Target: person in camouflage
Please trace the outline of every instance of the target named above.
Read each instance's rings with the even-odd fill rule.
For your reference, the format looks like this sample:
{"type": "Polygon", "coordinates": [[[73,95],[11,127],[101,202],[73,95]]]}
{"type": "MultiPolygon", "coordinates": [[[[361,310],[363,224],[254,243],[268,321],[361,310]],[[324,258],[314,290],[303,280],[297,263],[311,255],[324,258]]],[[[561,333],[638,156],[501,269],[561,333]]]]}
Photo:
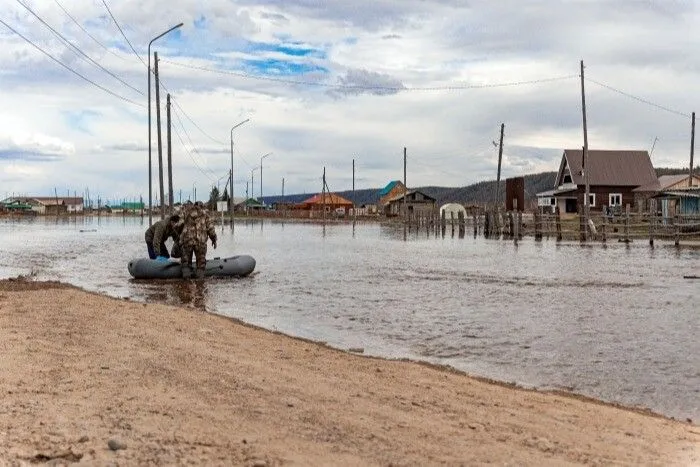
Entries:
{"type": "Polygon", "coordinates": [[[213,248],[216,249],[217,243],[217,238],[214,226],[203,203],[199,202],[183,207],[182,215],[185,219],[180,238],[180,244],[182,251],[181,259],[183,278],[187,278],[191,277],[192,270],[191,266],[193,252],[196,258],[196,278],[203,278],[206,264],[207,239],[211,240],[213,248]]]}
{"type": "Polygon", "coordinates": [[[149,227],[145,233],[145,239],[150,259],[155,259],[162,258],[166,259],[170,257],[165,241],[171,237],[176,243],[179,237],[176,226],[181,219],[177,214],[163,220],[158,221],[149,227]]]}

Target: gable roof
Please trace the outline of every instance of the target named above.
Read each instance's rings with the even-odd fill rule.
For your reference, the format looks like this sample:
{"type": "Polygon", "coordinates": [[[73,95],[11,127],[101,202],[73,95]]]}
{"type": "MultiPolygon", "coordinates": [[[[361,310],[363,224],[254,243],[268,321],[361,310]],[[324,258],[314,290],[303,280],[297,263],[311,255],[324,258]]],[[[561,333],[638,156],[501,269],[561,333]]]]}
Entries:
{"type": "MultiPolygon", "coordinates": [[[[334,193],[325,193],[325,204],[332,205],[348,205],[352,206],[354,204],[352,202],[334,193]]],[[[298,204],[305,205],[315,205],[324,204],[324,198],[323,194],[319,193],[303,201],[298,204]]]]}
{"type": "Polygon", "coordinates": [[[404,199],[404,196],[409,197],[414,194],[421,194],[425,199],[427,201],[435,202],[437,199],[428,195],[422,191],[418,190],[410,190],[403,193],[394,196],[387,201],[389,203],[404,199]]]}
{"type": "Polygon", "coordinates": [[[401,183],[400,180],[396,180],[389,182],[381,191],[380,189],[379,196],[381,197],[386,196],[397,184],[401,183]]]}
{"type": "MultiPolygon", "coordinates": [[[[676,174],[672,175],[663,175],[659,177],[657,182],[638,187],[632,191],[639,192],[651,192],[665,190],[679,183],[689,179],[689,174],[676,174]]],[[[693,176],[694,183],[700,182],[700,176],[695,174],[693,176]]],[[[688,189],[687,187],[678,189],[688,189]]]]}
{"type": "MultiPolygon", "coordinates": [[[[625,150],[589,150],[586,169],[589,173],[589,185],[632,186],[636,187],[651,184],[657,181],[656,174],[647,151],[625,150]]],[[[583,149],[568,149],[564,151],[555,184],[555,188],[562,184],[565,167],[569,168],[573,183],[580,185],[586,184],[582,172],[583,149]]]]}

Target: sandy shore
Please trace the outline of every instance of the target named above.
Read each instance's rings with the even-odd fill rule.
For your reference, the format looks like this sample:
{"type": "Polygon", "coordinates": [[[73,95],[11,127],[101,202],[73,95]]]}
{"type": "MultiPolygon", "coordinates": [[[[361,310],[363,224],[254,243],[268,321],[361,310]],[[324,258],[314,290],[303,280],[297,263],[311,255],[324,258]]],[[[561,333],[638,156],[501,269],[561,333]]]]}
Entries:
{"type": "Polygon", "coordinates": [[[491,463],[503,465],[700,465],[700,426],[570,396],[523,390],[472,378],[461,373],[412,362],[382,360],[360,356],[237,323],[229,319],[191,309],[113,299],[59,284],[0,280],[0,465],[77,462],[90,465],[328,465],[473,465],[491,463]]]}

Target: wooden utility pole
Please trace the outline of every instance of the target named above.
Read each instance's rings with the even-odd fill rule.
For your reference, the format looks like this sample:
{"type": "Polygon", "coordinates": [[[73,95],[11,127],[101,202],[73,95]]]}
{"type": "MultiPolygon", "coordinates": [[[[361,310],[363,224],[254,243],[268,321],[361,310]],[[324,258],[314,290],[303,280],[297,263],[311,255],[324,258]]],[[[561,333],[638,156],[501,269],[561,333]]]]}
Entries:
{"type": "Polygon", "coordinates": [[[585,185],[584,204],[585,239],[588,239],[588,234],[590,214],[590,196],[589,171],[587,167],[588,151],[587,124],[585,98],[584,75],[584,64],[582,59],[580,62],[580,72],[581,86],[582,106],[583,132],[584,143],[582,157],[582,168],[585,185]]]}
{"type": "Polygon", "coordinates": [[[282,178],[282,190],[281,194],[282,194],[281,206],[284,211],[284,214],[286,218],[286,209],[284,195],[285,197],[285,180],[286,179],[282,178]]]}
{"type": "Polygon", "coordinates": [[[504,123],[502,123],[500,131],[499,148],[498,159],[497,172],[497,176],[495,192],[495,199],[494,201],[495,205],[495,209],[498,209],[500,202],[500,182],[502,159],[503,150],[504,132],[504,123]]]}
{"type": "Polygon", "coordinates": [[[164,219],[165,211],[164,201],[165,197],[164,190],[163,169],[162,146],[161,124],[160,111],[160,95],[159,91],[160,87],[158,75],[158,57],[157,52],[154,52],[154,66],[155,82],[156,104],[157,133],[158,143],[159,180],[160,186],[160,214],[161,220],[164,219]]]}
{"type": "Polygon", "coordinates": [[[404,146],[403,155],[403,169],[404,175],[403,179],[405,190],[403,198],[403,206],[404,222],[408,222],[407,203],[408,188],[407,185],[407,150],[404,146]]]}
{"type": "Polygon", "coordinates": [[[322,203],[323,215],[322,213],[323,220],[325,223],[326,213],[326,170],[324,165],[323,172],[323,176],[322,197],[322,203]]]}
{"type": "Polygon", "coordinates": [[[695,112],[692,112],[691,125],[691,143],[690,156],[689,179],[689,187],[693,187],[693,175],[694,167],[693,169],[694,157],[694,147],[695,125],[695,112]]]}
{"type": "Polygon", "coordinates": [[[356,212],[357,208],[355,200],[355,159],[353,159],[352,162],[352,188],[353,210],[353,221],[357,220],[356,219],[356,212]]]}
{"type": "Polygon", "coordinates": [[[168,150],[167,154],[168,172],[168,180],[169,202],[169,213],[172,214],[173,207],[174,203],[173,182],[172,169],[172,150],[171,127],[171,97],[169,92],[166,97],[167,105],[166,104],[167,128],[167,138],[168,150]]]}

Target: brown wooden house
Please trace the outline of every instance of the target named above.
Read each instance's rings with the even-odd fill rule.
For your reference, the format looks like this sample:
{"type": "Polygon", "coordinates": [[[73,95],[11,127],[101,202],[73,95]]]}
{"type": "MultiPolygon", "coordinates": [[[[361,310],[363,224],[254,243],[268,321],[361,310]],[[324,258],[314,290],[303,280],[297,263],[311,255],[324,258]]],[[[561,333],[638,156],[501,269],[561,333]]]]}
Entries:
{"type": "Polygon", "coordinates": [[[404,216],[404,204],[409,218],[428,216],[436,210],[437,204],[436,199],[418,190],[409,190],[390,199],[386,204],[384,208],[385,215],[390,216],[404,216]],[[406,198],[404,203],[404,197],[406,198]]]}
{"type": "Polygon", "coordinates": [[[334,193],[326,193],[324,194],[317,194],[303,201],[295,206],[295,209],[298,209],[314,211],[323,211],[325,205],[326,212],[340,216],[344,216],[349,214],[354,206],[352,202],[334,193]]]}
{"type": "MultiPolygon", "coordinates": [[[[635,188],[656,183],[657,177],[647,151],[623,150],[589,150],[585,169],[588,175],[591,211],[621,210],[626,204],[635,205],[635,188]]],[[[574,150],[568,149],[563,154],[553,190],[537,193],[539,207],[559,207],[561,213],[575,213],[583,209],[586,183],[583,164],[583,149],[574,150]]]]}

